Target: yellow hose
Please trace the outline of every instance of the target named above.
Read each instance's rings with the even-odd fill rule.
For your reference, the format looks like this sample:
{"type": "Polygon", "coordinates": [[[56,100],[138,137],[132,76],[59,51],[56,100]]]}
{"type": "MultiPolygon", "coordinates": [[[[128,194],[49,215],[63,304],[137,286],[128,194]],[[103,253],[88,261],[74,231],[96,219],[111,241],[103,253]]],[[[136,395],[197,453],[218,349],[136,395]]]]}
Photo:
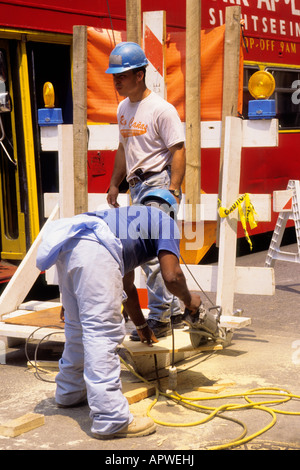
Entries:
{"type": "MultiPolygon", "coordinates": [[[[208,397],[200,397],[192,398],[182,396],[175,391],[171,393],[166,393],[162,392],[156,387],[156,395],[154,400],[149,406],[147,410],[147,416],[152,418],[154,422],[160,425],[171,427],[185,427],[194,426],[206,423],[216,417],[227,419],[239,424],[243,429],[241,436],[225,444],[211,447],[209,450],[221,450],[240,446],[259,436],[267,431],[276,424],[276,414],[296,415],[300,415],[300,412],[294,412],[278,410],[265,405],[281,404],[293,399],[300,399],[300,397],[280,388],[270,387],[252,389],[244,393],[227,394],[220,396],[216,395],[208,397]],[[167,422],[156,419],[151,416],[151,411],[156,404],[160,395],[173,400],[177,401],[178,404],[187,405],[207,414],[203,419],[187,423],[177,423],[167,422]],[[236,411],[246,409],[253,409],[262,411],[270,414],[272,418],[269,424],[260,430],[246,437],[247,429],[244,423],[236,419],[223,416],[223,412],[236,411]],[[245,404],[227,404],[216,407],[204,406],[193,402],[200,401],[230,399],[236,397],[243,398],[248,402],[245,404]],[[263,396],[277,397],[277,399],[266,400],[255,402],[248,397],[252,396],[263,396]]],[[[150,385],[151,383],[135,372],[133,368],[120,358],[122,362],[133,374],[144,382],[150,385]]]]}

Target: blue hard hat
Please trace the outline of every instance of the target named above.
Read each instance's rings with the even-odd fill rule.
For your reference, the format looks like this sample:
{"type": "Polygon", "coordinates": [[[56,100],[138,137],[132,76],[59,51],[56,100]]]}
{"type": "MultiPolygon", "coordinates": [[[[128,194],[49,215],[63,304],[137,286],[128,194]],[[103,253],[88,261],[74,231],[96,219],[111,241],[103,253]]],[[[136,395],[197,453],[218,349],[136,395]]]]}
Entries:
{"type": "Polygon", "coordinates": [[[116,74],[124,72],[135,68],[144,67],[148,65],[148,61],[142,48],[137,44],[133,42],[121,42],[114,48],[110,55],[109,60],[109,67],[105,72],[111,74],[116,74]]]}
{"type": "Polygon", "coordinates": [[[146,205],[153,205],[159,208],[174,218],[175,218],[178,211],[178,204],[174,196],[169,190],[165,189],[153,189],[146,194],[141,200],[141,204],[146,205]]]}

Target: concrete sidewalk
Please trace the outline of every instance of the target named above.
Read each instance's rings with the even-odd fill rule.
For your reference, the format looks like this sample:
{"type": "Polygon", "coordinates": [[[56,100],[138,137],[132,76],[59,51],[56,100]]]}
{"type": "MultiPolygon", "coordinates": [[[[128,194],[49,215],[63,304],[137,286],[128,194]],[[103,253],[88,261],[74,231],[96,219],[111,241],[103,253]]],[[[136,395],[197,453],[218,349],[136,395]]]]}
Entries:
{"type": "MultiPolygon", "coordinates": [[[[231,345],[224,350],[199,354],[178,365],[178,393],[196,397],[208,397],[224,395],[224,400],[197,402],[202,405],[214,407],[230,403],[246,404],[245,399],[228,397],[229,394],[244,393],[253,388],[279,388],[300,396],[299,372],[300,368],[300,311],[299,307],[300,291],[300,264],[277,261],[275,267],[276,293],[273,297],[235,295],[235,309],[243,309],[244,315],[252,319],[251,325],[235,332],[231,345]],[[198,390],[205,386],[209,387],[206,393],[198,390]]],[[[146,451],[164,453],[171,451],[187,453],[225,444],[241,435],[243,429],[239,423],[218,418],[196,426],[189,424],[204,419],[206,415],[176,404],[162,395],[151,411],[153,417],[166,423],[186,423],[186,427],[176,427],[168,425],[158,425],[156,434],[146,437],[106,441],[98,441],[91,437],[88,406],[66,410],[56,408],[54,399],[55,383],[37,379],[34,373],[28,369],[23,345],[8,350],[5,365],[0,365],[0,424],[31,412],[44,414],[46,424],[13,438],[0,436],[0,450],[105,450],[116,455],[122,449],[131,452],[146,451]]],[[[300,416],[276,413],[276,423],[266,432],[237,448],[242,450],[251,449],[300,449],[300,416]]],[[[249,409],[244,411],[226,412],[224,416],[237,419],[247,427],[247,436],[257,433],[272,421],[272,415],[259,409],[249,409]]],[[[245,266],[263,266],[266,258],[266,251],[238,258],[237,264],[245,266]]],[[[39,350],[39,359],[54,361],[60,357],[62,345],[52,344],[53,348],[39,350]]],[[[275,409],[300,413],[300,400],[292,399],[286,403],[270,405],[275,409]]],[[[130,406],[133,413],[143,415],[155,397],[150,397],[130,406]]],[[[123,367],[122,376],[123,381],[137,383],[138,379],[123,367]]],[[[35,345],[29,345],[29,353],[33,359],[35,345]]],[[[290,245],[286,250],[295,251],[297,246],[290,245]]],[[[160,377],[166,376],[165,371],[160,371],[160,377]]],[[[52,381],[54,377],[41,375],[52,381]]],[[[264,396],[264,400],[272,397],[264,396]]]]}

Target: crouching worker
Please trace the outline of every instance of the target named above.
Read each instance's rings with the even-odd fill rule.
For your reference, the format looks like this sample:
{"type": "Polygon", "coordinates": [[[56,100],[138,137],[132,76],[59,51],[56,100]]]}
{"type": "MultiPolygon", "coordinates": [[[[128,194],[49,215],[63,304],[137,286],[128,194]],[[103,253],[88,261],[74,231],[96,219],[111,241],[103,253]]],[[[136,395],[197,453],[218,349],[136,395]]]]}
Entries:
{"type": "MultiPolygon", "coordinates": [[[[158,341],[146,322],[139,304],[133,273],[135,268],[157,256],[158,256],[164,281],[171,293],[178,296],[189,310],[196,313],[201,301],[199,295],[190,293],[187,287],[185,278],[179,264],[179,230],[173,219],[159,208],[142,205],[137,205],[84,214],[51,222],[45,226],[44,236],[37,255],[37,267],[41,270],[49,269],[52,265],[56,264],[65,320],[65,346],[59,365],[59,372],[56,378],[56,401],[58,406],[65,407],[76,406],[87,399],[90,410],[93,436],[100,439],[144,436],[155,432],[155,425],[151,419],[146,417],[133,417],[129,409],[128,401],[122,393],[120,375],[120,360],[116,350],[125,337],[125,323],[121,311],[124,278],[124,289],[127,295],[126,310],[135,324],[141,341],[151,345],[158,341]]],[[[170,204],[160,199],[163,208],[169,210],[170,204]]],[[[164,190],[168,196],[172,196],[168,190],[164,190]]]]}

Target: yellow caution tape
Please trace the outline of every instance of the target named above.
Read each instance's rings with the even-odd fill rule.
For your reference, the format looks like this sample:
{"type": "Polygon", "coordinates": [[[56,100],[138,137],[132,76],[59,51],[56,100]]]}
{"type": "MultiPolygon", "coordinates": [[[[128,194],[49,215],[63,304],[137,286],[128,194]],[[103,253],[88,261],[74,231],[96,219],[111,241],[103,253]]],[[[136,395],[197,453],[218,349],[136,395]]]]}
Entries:
{"type": "Polygon", "coordinates": [[[252,249],[252,243],[249,236],[247,229],[247,223],[249,223],[251,229],[256,228],[257,224],[255,220],[255,215],[257,215],[253,205],[250,200],[250,194],[246,193],[241,196],[231,205],[229,209],[221,206],[221,202],[219,199],[219,207],[218,211],[221,218],[227,217],[230,214],[236,209],[238,208],[239,212],[240,220],[242,224],[244,230],[245,236],[250,246],[251,251],[252,249]],[[245,213],[242,206],[243,202],[245,207],[245,213]]]}

